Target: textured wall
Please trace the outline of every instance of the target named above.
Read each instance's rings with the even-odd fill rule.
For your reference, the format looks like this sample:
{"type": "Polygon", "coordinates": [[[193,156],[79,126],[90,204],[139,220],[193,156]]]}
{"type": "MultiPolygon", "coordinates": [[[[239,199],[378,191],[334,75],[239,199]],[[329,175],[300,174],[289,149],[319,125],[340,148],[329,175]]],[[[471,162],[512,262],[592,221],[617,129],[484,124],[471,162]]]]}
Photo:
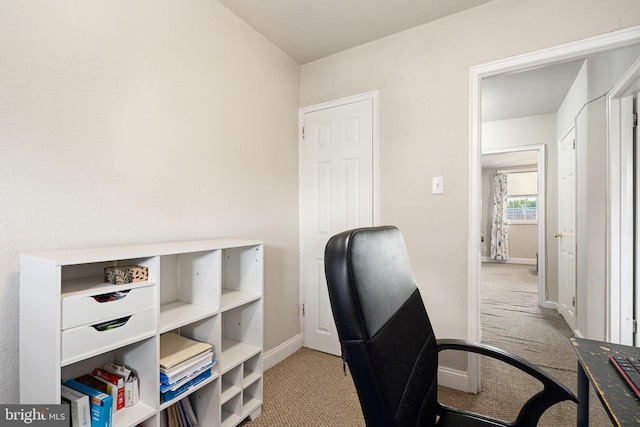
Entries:
{"type": "Polygon", "coordinates": [[[267,350],[298,334],[297,153],[297,119],[300,66],[215,1],[119,1],[97,2],[1,1],[0,6],[0,294],[0,403],[18,402],[18,316],[19,256],[22,252],[227,237],[245,237],[265,240],[265,346],[267,350]]]}

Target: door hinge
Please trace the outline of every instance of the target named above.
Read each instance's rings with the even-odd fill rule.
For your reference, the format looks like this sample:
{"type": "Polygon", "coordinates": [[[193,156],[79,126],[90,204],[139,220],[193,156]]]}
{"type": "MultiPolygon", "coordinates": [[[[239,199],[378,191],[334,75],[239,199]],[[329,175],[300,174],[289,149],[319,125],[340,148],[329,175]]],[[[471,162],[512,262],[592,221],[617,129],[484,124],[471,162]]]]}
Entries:
{"type": "Polygon", "coordinates": [[[576,307],[576,297],[573,297],[572,300],[572,306],[575,307],[576,307]]]}
{"type": "Polygon", "coordinates": [[[637,320],[635,319],[633,319],[632,324],[632,329],[634,334],[638,333],[637,332],[637,320]]]}
{"type": "Polygon", "coordinates": [[[638,126],[638,113],[636,112],[634,113],[633,114],[633,126],[634,128],[638,126]]]}
{"type": "Polygon", "coordinates": [[[576,147],[576,141],[574,138],[573,143],[573,148],[575,151],[576,147]]]}
{"type": "Polygon", "coordinates": [[[305,314],[305,305],[303,302],[302,307],[302,315],[304,318],[305,314]]]}
{"type": "Polygon", "coordinates": [[[303,125],[302,130],[302,138],[304,141],[305,137],[305,128],[303,125]]]}

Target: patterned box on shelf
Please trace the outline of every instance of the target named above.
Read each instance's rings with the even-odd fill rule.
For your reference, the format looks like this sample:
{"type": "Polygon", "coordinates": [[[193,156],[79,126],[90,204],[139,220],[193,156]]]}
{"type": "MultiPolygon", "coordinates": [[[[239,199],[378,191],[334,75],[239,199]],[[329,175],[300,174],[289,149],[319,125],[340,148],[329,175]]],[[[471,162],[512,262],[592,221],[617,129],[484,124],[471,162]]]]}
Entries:
{"type": "Polygon", "coordinates": [[[148,280],[148,266],[128,265],[126,266],[113,266],[104,268],[104,282],[111,284],[125,284],[137,282],[143,282],[148,280]]]}

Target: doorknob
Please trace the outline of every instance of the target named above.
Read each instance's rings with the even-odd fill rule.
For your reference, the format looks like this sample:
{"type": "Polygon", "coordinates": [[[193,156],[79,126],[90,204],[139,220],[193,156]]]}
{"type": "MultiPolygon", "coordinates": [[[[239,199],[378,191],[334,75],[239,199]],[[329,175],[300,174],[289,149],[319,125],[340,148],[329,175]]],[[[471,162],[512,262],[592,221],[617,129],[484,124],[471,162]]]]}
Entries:
{"type": "Polygon", "coordinates": [[[563,237],[562,233],[555,233],[554,236],[556,238],[561,238],[563,237]]]}

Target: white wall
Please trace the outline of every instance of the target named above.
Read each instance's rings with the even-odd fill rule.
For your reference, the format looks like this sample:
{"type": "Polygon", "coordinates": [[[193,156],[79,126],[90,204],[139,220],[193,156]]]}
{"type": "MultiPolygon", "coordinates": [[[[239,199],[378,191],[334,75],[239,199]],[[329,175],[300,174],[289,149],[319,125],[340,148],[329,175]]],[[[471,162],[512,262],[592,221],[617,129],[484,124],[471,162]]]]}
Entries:
{"type": "Polygon", "coordinates": [[[577,213],[576,230],[577,260],[577,327],[580,334],[588,338],[601,340],[605,339],[606,293],[606,210],[607,188],[606,113],[605,98],[601,96],[606,94],[640,55],[640,47],[633,46],[599,54],[586,61],[579,73],[571,89],[557,113],[557,140],[561,138],[571,126],[575,126],[576,133],[577,213]]]}
{"type": "Polygon", "coordinates": [[[4,0],[0,4],[0,278],[0,403],[18,403],[18,318],[19,254],[23,252],[225,237],[245,237],[265,240],[265,346],[268,350],[298,334],[297,147],[297,114],[299,95],[299,65],[215,1],[193,0],[187,2],[160,0],[88,2],[36,0],[32,1],[4,0]]]}
{"type": "MultiPolygon", "coordinates": [[[[405,235],[418,282],[437,335],[441,337],[467,338],[469,160],[469,67],[633,26],[640,24],[640,11],[635,0],[615,0],[604,2],[593,0],[524,0],[520,1],[496,0],[479,7],[301,66],[301,106],[376,89],[380,92],[381,222],[398,225],[405,235]],[[444,176],[444,195],[430,195],[431,176],[444,176]]],[[[445,366],[464,369],[463,361],[447,356],[442,358],[445,366]]]]}

